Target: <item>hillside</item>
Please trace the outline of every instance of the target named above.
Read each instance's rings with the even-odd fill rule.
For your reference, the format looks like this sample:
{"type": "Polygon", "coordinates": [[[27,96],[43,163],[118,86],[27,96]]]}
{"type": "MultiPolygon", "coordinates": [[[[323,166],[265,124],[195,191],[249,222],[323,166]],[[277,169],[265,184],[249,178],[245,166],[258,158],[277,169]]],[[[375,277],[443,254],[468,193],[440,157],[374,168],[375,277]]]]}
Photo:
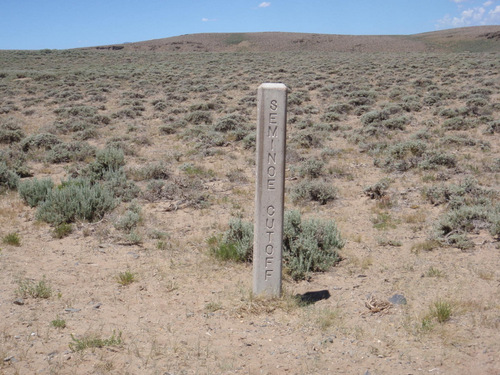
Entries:
{"type": "Polygon", "coordinates": [[[344,35],[279,32],[247,33],[219,33],[191,34],[134,43],[92,47],[88,49],[102,49],[136,51],[181,52],[234,52],[238,51],[259,52],[287,52],[299,51],[322,52],[460,52],[464,51],[479,52],[500,52],[500,25],[492,26],[473,27],[453,29],[405,36],[401,35],[344,35]]]}

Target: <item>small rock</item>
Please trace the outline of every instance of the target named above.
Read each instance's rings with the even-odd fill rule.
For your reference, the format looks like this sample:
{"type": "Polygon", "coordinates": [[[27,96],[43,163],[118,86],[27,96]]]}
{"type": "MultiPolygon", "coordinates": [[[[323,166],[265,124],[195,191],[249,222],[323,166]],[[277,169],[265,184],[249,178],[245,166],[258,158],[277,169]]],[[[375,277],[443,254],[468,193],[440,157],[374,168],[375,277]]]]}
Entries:
{"type": "Polygon", "coordinates": [[[371,374],[368,369],[364,374],[365,375],[371,375],[371,374]]]}
{"type": "Polygon", "coordinates": [[[336,336],[331,336],[333,337],[329,337],[322,342],[325,343],[332,343],[334,342],[334,338],[336,338],[336,336]]]}
{"type": "Polygon", "coordinates": [[[102,303],[98,303],[92,307],[95,309],[99,309],[102,305],[102,303]]]}
{"type": "Polygon", "coordinates": [[[81,309],[73,308],[67,308],[66,307],[65,312],[73,313],[71,312],[77,312],[81,311],[81,309]]]}
{"type": "Polygon", "coordinates": [[[13,303],[17,305],[24,305],[24,300],[23,298],[19,298],[13,301],[13,303]]]}
{"type": "Polygon", "coordinates": [[[5,358],[2,360],[5,362],[17,362],[16,358],[13,356],[9,356],[5,358]]]}
{"type": "Polygon", "coordinates": [[[407,304],[407,300],[406,299],[403,295],[399,294],[394,294],[388,301],[391,303],[397,305],[405,305],[407,304]]]}

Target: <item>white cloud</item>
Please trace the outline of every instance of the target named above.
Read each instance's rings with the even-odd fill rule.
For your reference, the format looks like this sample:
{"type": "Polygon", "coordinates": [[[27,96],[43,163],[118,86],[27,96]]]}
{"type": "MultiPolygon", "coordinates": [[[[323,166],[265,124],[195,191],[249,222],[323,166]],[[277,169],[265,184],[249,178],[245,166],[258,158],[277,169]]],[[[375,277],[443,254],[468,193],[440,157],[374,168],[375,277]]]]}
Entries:
{"type": "Polygon", "coordinates": [[[454,2],[458,4],[468,1],[469,0],[451,0],[454,2]]]}
{"type": "MultiPolygon", "coordinates": [[[[494,24],[500,19],[500,6],[496,6],[495,8],[488,11],[487,8],[493,5],[495,1],[488,0],[481,6],[466,9],[459,13],[459,15],[454,16],[447,14],[441,19],[437,21],[436,28],[441,29],[460,27],[474,26],[494,24]]],[[[451,0],[457,3],[465,1],[463,0],[451,0]]],[[[458,10],[462,6],[458,5],[458,10]]]]}
{"type": "Polygon", "coordinates": [[[500,18],[500,5],[496,6],[495,9],[491,10],[490,9],[489,15],[494,19],[500,18]]]}
{"type": "Polygon", "coordinates": [[[270,6],[272,4],[269,2],[264,2],[260,3],[258,7],[261,8],[265,8],[270,6]]]}
{"type": "Polygon", "coordinates": [[[213,22],[217,20],[217,19],[202,18],[202,22],[213,22]]]}

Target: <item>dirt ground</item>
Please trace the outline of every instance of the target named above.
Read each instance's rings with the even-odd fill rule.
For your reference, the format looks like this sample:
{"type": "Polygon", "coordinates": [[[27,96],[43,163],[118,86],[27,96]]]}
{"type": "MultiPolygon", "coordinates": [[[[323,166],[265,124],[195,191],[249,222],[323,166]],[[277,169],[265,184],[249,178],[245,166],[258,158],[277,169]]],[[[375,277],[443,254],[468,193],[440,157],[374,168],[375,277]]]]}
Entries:
{"type": "MultiPolygon", "coordinates": [[[[439,173],[448,173],[447,183],[458,183],[472,174],[483,187],[498,191],[499,172],[488,172],[482,167],[500,154],[499,134],[486,135],[483,124],[464,133],[490,144],[488,153],[461,145],[447,150],[457,156],[460,166],[451,171],[435,170],[388,171],[374,166],[374,156],[351,138],[362,129],[359,116],[351,114],[340,120],[344,129],[323,139],[322,149],[302,148],[292,141],[289,146],[304,158],[318,156],[323,149],[339,150],[325,162],[330,171],[326,178],[338,189],[338,198],[324,205],[314,202],[293,203],[287,190],[285,207],[299,209],[303,216],[335,220],[346,243],[340,251],[341,262],[327,272],[312,274],[308,280],[296,281],[283,274],[283,298],[267,299],[252,295],[252,264],[219,261],[210,254],[207,238],[225,231],[230,218],[238,214],[246,220],[253,220],[254,178],[254,150],[242,147],[239,142],[228,142],[218,151],[201,155],[191,139],[158,131],[160,124],[173,121],[157,115],[150,102],[167,94],[137,90],[138,82],[156,74],[173,56],[154,57],[146,69],[147,55],[140,55],[134,78],[99,77],[109,83],[103,114],[112,114],[122,108],[124,94],[134,90],[146,93],[145,110],[137,120],[114,118],[89,143],[101,149],[109,138],[131,134],[128,142],[145,135],[148,140],[126,157],[129,170],[160,159],[168,163],[173,175],[180,176],[179,166],[190,162],[211,173],[201,177],[201,190],[209,196],[209,205],[184,205],[181,199],[146,200],[141,194],[137,199],[141,207],[140,241],[132,241],[114,225],[129,205],[125,202],[96,222],[75,222],[72,233],[62,238],[53,238],[53,226],[35,219],[37,209],[28,207],[14,189],[0,195],[0,237],[17,232],[21,244],[0,243],[0,373],[5,374],[380,374],[500,374],[500,253],[498,240],[483,226],[467,234],[475,247],[465,250],[441,244],[429,251],[416,246],[428,240],[445,209],[424,198],[424,188],[440,182],[439,173]],[[52,292],[48,299],[21,295],[22,282],[46,280],[52,292]],[[365,194],[365,189],[385,177],[391,178],[386,204],[365,194]],[[442,300],[451,308],[451,316],[442,323],[432,317],[433,308],[442,300]],[[381,211],[389,213],[393,221],[380,230],[373,220],[381,211]],[[118,282],[120,273],[132,272],[135,281],[125,286],[118,282]],[[77,348],[86,339],[101,339],[101,347],[77,348]],[[309,303],[297,303],[297,298],[308,293],[319,297],[309,303]],[[406,305],[387,302],[395,294],[404,296],[406,305]],[[239,179],[227,177],[230,171],[238,172],[239,179]],[[64,327],[56,327],[55,321],[64,321],[64,327]]],[[[348,75],[341,79],[341,71],[327,65],[332,56],[316,57],[313,62],[298,58],[303,68],[296,79],[308,82],[311,100],[303,104],[317,108],[321,113],[302,114],[291,104],[289,138],[300,132],[297,123],[309,117],[316,121],[334,100],[322,98],[321,91],[328,83],[312,86],[311,69],[321,78],[347,81],[369,66],[376,70],[367,83],[380,91],[374,109],[389,99],[388,89],[378,84],[394,75],[406,91],[415,89],[409,82],[427,73],[440,89],[453,91],[468,85],[459,79],[450,86],[438,83],[463,57],[449,56],[405,57],[407,65],[418,64],[414,78],[407,79],[400,58],[377,56],[373,61],[364,54],[354,66],[347,62],[351,56],[336,57],[348,75]],[[400,69],[385,70],[400,63],[400,69]]],[[[58,77],[44,86],[29,78],[11,78],[15,71],[36,71],[36,65],[21,67],[18,59],[0,66],[10,96],[3,97],[3,104],[23,107],[23,98],[43,98],[51,90],[62,91],[64,78],[75,76],[81,65],[61,73],[44,57],[45,67],[58,77]]],[[[290,73],[273,70],[280,62],[272,60],[272,74],[252,80],[251,66],[244,62],[249,56],[238,56],[228,82],[240,73],[239,87],[209,92],[186,93],[187,99],[178,108],[223,97],[226,109],[255,94],[261,78],[277,79],[290,73]]],[[[58,119],[53,109],[71,104],[43,99],[28,108],[0,115],[22,119],[25,134],[35,134],[58,119]]],[[[471,88],[492,80],[490,102],[499,104],[498,55],[467,56],[467,61],[479,61],[477,71],[468,70],[471,88]]],[[[72,163],[50,164],[34,153],[27,162],[37,178],[49,177],[58,182],[67,177],[72,163]]],[[[428,120],[443,121],[432,107],[423,107],[400,134],[388,136],[393,141],[404,139],[424,128],[428,120]]],[[[206,69],[190,73],[191,87],[211,78],[210,61],[206,69]]],[[[98,53],[81,57],[99,66],[109,55],[98,53]]],[[[287,189],[298,181],[293,162],[287,170],[287,189]]],[[[242,109],[251,123],[256,115],[255,102],[242,109]]],[[[450,108],[460,107],[467,99],[453,98],[445,103],[450,108]]],[[[133,55],[113,59],[117,72],[133,55]]],[[[224,65],[232,56],[224,54],[210,57],[224,65]]],[[[80,90],[87,81],[78,77],[76,89],[80,90]]],[[[90,103],[88,93],[76,103],[90,103]]],[[[491,121],[500,119],[497,105],[491,121]]],[[[194,57],[185,54],[181,61],[190,61],[194,57]]],[[[147,181],[138,181],[144,193],[147,181]]],[[[437,143],[443,133],[433,133],[437,143]]],[[[186,114],[170,113],[176,119],[186,114]]]]}

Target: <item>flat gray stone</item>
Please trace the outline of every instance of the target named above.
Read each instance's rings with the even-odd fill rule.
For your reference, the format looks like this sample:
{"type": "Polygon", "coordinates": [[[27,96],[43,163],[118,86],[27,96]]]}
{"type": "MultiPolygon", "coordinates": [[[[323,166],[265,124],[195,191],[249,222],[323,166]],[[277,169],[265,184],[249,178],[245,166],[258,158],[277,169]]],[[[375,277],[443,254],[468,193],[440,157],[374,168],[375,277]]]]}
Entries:
{"type": "Polygon", "coordinates": [[[81,311],[81,309],[75,308],[65,308],[65,312],[74,313],[72,312],[77,312],[81,311]]]}
{"type": "Polygon", "coordinates": [[[399,294],[396,294],[391,297],[390,297],[388,301],[393,304],[398,305],[405,305],[407,304],[407,300],[406,299],[403,295],[399,294]]]}
{"type": "Polygon", "coordinates": [[[24,300],[23,298],[19,298],[15,300],[12,302],[16,305],[24,305],[24,300]]]}

